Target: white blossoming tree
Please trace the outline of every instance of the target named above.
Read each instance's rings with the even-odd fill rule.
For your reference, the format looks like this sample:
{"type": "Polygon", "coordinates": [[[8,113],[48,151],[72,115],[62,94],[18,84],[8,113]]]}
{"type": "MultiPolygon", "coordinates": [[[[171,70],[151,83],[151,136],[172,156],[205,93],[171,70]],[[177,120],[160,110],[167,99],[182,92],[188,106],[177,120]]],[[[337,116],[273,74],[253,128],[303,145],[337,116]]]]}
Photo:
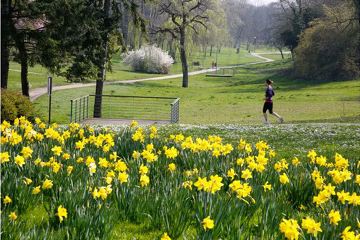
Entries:
{"type": "Polygon", "coordinates": [[[135,71],[151,73],[168,73],[172,64],[175,62],[169,54],[163,51],[159,48],[153,45],[149,46],[144,46],[137,50],[131,51],[123,55],[123,62],[131,67],[135,71]]]}

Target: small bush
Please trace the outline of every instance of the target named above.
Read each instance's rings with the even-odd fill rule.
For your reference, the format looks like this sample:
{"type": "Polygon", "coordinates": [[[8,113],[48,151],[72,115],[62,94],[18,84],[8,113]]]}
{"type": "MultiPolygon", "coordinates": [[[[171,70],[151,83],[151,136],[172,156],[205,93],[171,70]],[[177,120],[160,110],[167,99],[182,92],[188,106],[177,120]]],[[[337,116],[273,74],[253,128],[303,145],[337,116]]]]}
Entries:
{"type": "Polygon", "coordinates": [[[356,17],[352,16],[354,7],[345,0],[339,7],[333,8],[325,8],[325,18],[313,21],[311,27],[307,28],[300,36],[300,42],[298,46],[295,50],[295,68],[297,75],[311,79],[352,79],[357,78],[360,74],[359,62],[360,62],[359,46],[360,31],[359,24],[354,20],[348,20],[356,17]]]}
{"type": "Polygon", "coordinates": [[[31,119],[33,116],[33,108],[32,104],[28,98],[15,91],[1,89],[1,121],[5,121],[4,120],[8,121],[12,123],[17,117],[24,116],[31,119]]]}
{"type": "Polygon", "coordinates": [[[128,65],[131,66],[134,71],[144,72],[151,73],[169,73],[170,68],[174,61],[172,57],[166,52],[164,52],[159,48],[153,46],[144,46],[138,50],[132,51],[123,55],[123,62],[128,65]]]}

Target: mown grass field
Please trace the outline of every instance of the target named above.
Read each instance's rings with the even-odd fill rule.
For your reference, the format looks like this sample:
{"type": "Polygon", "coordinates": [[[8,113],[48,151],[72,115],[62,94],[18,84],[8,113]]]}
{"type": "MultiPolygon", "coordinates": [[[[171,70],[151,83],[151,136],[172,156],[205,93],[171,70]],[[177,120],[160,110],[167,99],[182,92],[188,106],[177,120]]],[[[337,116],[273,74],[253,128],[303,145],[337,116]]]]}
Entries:
{"type": "MultiPolygon", "coordinates": [[[[112,72],[107,72],[107,80],[109,81],[124,80],[145,78],[161,76],[165,74],[154,74],[133,72],[130,67],[123,64],[119,53],[112,58],[112,72]]],[[[225,48],[220,51],[217,57],[219,66],[245,63],[258,61],[259,59],[250,55],[246,50],[242,49],[240,54],[236,54],[235,49],[225,48]]],[[[216,58],[215,51],[210,57],[208,52],[205,58],[203,53],[198,50],[188,57],[189,71],[195,71],[200,69],[200,67],[205,68],[211,67],[212,62],[215,62],[216,58]],[[193,66],[192,63],[196,61],[200,62],[201,66],[193,66]]],[[[29,67],[29,78],[30,88],[42,87],[46,86],[47,82],[48,71],[39,65],[35,65],[34,67],[29,67]]],[[[8,89],[21,90],[20,71],[20,65],[15,62],[11,62],[10,65],[8,89]]],[[[173,65],[169,74],[176,74],[182,72],[180,59],[177,59],[177,62],[173,65]]],[[[64,77],[53,76],[54,85],[64,85],[68,83],[64,77]]],[[[261,48],[262,50],[271,51],[274,49],[268,48],[261,48]]]]}
{"type": "MultiPolygon", "coordinates": [[[[236,75],[230,78],[214,77],[208,77],[201,75],[190,77],[189,89],[181,88],[181,79],[177,79],[158,81],[142,82],[131,84],[105,85],[103,94],[118,95],[157,96],[180,97],[180,123],[201,124],[231,123],[256,124],[262,124],[262,109],[264,93],[264,82],[267,77],[275,81],[274,87],[276,94],[274,98],[274,111],[283,116],[288,123],[307,122],[360,122],[360,83],[359,79],[354,80],[329,82],[325,81],[310,81],[291,77],[286,70],[291,63],[287,61],[277,61],[275,62],[238,68],[236,75]]],[[[94,88],[82,88],[70,90],[54,92],[53,97],[53,109],[58,109],[52,113],[54,121],[61,123],[67,123],[70,118],[70,99],[94,93],[94,88]]],[[[40,116],[47,116],[47,96],[43,96],[35,101],[40,116]]],[[[114,111],[121,112],[115,103],[110,107],[114,111]]],[[[276,123],[275,118],[270,118],[271,122],[276,123]]],[[[90,116],[92,108],[90,103],[90,116]]],[[[153,111],[154,117],[157,111],[153,111]]],[[[113,117],[121,117],[120,114],[113,117]]],[[[138,117],[141,119],[141,112],[138,117]]]]}

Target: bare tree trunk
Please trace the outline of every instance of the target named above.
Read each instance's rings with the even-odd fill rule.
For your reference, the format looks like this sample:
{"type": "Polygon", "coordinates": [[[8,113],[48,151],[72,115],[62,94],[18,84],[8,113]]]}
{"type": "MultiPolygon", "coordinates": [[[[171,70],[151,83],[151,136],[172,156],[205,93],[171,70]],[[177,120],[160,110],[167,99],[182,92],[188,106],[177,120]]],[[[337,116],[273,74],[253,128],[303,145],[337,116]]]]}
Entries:
{"type": "Polygon", "coordinates": [[[282,59],[284,59],[284,57],[283,52],[281,47],[278,47],[278,49],[281,55],[282,59]]]}
{"type": "Polygon", "coordinates": [[[130,39],[130,49],[132,50],[136,49],[136,45],[137,31],[135,26],[132,27],[132,33],[133,31],[132,37],[130,39]]]}
{"type": "Polygon", "coordinates": [[[1,27],[2,31],[1,36],[1,88],[2,88],[6,89],[7,87],[8,80],[9,62],[9,36],[10,6],[10,1],[8,0],[2,0],[1,3],[1,27]]]}
{"type": "Polygon", "coordinates": [[[291,55],[292,60],[294,61],[294,49],[290,49],[291,55]]]}
{"type": "Polygon", "coordinates": [[[24,39],[18,39],[17,41],[20,58],[21,68],[21,78],[22,94],[25,96],[29,97],[29,91],[28,72],[28,56],[24,41],[24,39]]]}
{"type": "Polygon", "coordinates": [[[125,46],[127,47],[128,45],[129,40],[128,37],[129,20],[129,15],[127,10],[124,7],[122,8],[123,12],[123,16],[121,25],[123,38],[125,46]]]}
{"type": "Polygon", "coordinates": [[[128,35],[129,17],[128,12],[125,7],[123,3],[119,3],[119,10],[121,15],[120,28],[123,40],[123,45],[124,43],[125,48],[127,48],[128,40],[128,35]]]}
{"type": "Polygon", "coordinates": [[[175,63],[176,55],[176,47],[174,46],[174,42],[172,37],[168,42],[169,52],[169,54],[173,59],[175,63]]]}
{"type": "Polygon", "coordinates": [[[2,40],[1,43],[1,88],[2,88],[6,89],[7,87],[8,80],[9,62],[9,56],[8,45],[8,41],[6,40],[2,40]]]}
{"type": "MultiPolygon", "coordinates": [[[[141,30],[139,34],[139,49],[141,48],[144,36],[142,35],[144,34],[142,30],[141,30]]],[[[141,13],[143,17],[144,15],[144,10],[145,0],[141,0],[141,4],[140,9],[141,7],[141,13]]]]}
{"type": "MultiPolygon", "coordinates": [[[[360,25],[360,1],[358,0],[353,0],[353,1],[357,15],[358,21],[359,27],[360,25]]],[[[357,41],[358,39],[357,50],[356,50],[359,54],[360,48],[360,34],[358,34],[358,38],[357,41]]],[[[358,66],[360,66],[360,56],[359,58],[358,56],[357,61],[358,66]]]]}
{"type": "MultiPolygon", "coordinates": [[[[103,52],[100,69],[99,68],[98,78],[96,82],[95,100],[94,103],[94,115],[93,113],[94,118],[100,118],[102,114],[102,100],[103,84],[106,78],[106,67],[105,69],[107,59],[108,49],[108,34],[109,33],[105,32],[102,38],[103,52]]],[[[109,22],[108,17],[109,19],[110,13],[110,1],[112,0],[105,0],[104,5],[104,11],[105,15],[104,20],[105,26],[108,26],[109,22]]]]}
{"type": "Polygon", "coordinates": [[[210,56],[212,56],[213,45],[210,45],[210,56]]]}
{"type": "Polygon", "coordinates": [[[188,67],[186,55],[185,42],[185,29],[183,28],[181,29],[180,30],[180,56],[182,64],[183,80],[182,87],[187,88],[188,86],[188,67]]]}

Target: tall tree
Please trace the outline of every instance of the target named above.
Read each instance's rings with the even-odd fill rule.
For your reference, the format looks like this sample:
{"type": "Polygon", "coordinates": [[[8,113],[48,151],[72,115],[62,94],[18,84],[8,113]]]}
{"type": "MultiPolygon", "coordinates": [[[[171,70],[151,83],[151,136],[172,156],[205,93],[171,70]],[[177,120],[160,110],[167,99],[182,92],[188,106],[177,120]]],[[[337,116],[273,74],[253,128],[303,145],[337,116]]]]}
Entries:
{"type": "MultiPolygon", "coordinates": [[[[99,58],[95,65],[96,65],[99,71],[97,76],[95,94],[94,108],[94,112],[93,116],[97,118],[101,117],[102,99],[103,86],[106,79],[106,70],[111,69],[109,65],[111,56],[114,52],[110,47],[109,43],[112,36],[117,36],[121,21],[121,7],[125,5],[125,10],[130,12],[132,16],[133,22],[133,26],[136,28],[140,27],[141,31],[145,31],[145,26],[143,18],[139,14],[138,9],[138,5],[134,1],[126,0],[119,1],[115,0],[104,0],[101,13],[101,20],[99,26],[102,30],[100,34],[100,39],[99,58]]],[[[124,45],[121,39],[119,43],[120,45],[124,45]]]]}
{"type": "MultiPolygon", "coordinates": [[[[38,1],[20,0],[22,1],[9,1],[11,14],[7,15],[7,20],[9,37],[14,44],[17,51],[15,55],[15,61],[19,62],[21,66],[21,78],[22,94],[25,96],[29,96],[29,92],[28,69],[29,65],[32,65],[37,62],[36,52],[36,48],[38,41],[39,37],[41,37],[44,27],[44,22],[43,15],[38,13],[35,9],[37,9],[38,1]]],[[[7,44],[7,51],[11,45],[7,44]]],[[[7,58],[7,65],[9,60],[7,58]]]]}
{"type": "Polygon", "coordinates": [[[104,82],[106,79],[106,71],[111,69],[111,58],[113,54],[122,48],[125,48],[120,27],[125,13],[130,12],[135,26],[144,26],[143,21],[137,12],[137,5],[131,0],[102,0],[98,1],[82,0],[56,0],[52,1],[42,0],[38,0],[44,3],[43,9],[45,13],[47,21],[46,27],[47,33],[45,42],[39,50],[42,57],[42,64],[55,73],[64,76],[71,81],[80,81],[96,79],[95,99],[94,108],[94,117],[101,117],[102,95],[104,82]]]}
{"type": "Polygon", "coordinates": [[[167,32],[171,34],[173,38],[179,40],[180,57],[182,65],[183,78],[182,87],[187,88],[189,84],[188,81],[188,65],[187,61],[186,40],[186,36],[187,30],[191,29],[196,33],[198,33],[198,28],[202,27],[206,28],[207,22],[209,18],[209,11],[214,10],[214,2],[211,0],[174,0],[166,1],[164,0],[159,2],[159,13],[164,14],[169,18],[170,24],[155,27],[155,32],[167,32]]]}
{"type": "MultiPolygon", "coordinates": [[[[96,118],[97,117],[101,117],[102,101],[103,84],[106,78],[105,72],[106,70],[106,64],[108,56],[108,48],[109,34],[110,32],[105,30],[102,34],[101,39],[102,40],[101,47],[100,56],[98,77],[96,81],[95,99],[94,104],[94,112],[93,116],[96,118]]],[[[104,2],[103,13],[104,11],[103,18],[103,25],[105,29],[109,29],[110,25],[110,18],[111,0],[105,0],[104,2]]]]}
{"type": "Polygon", "coordinates": [[[9,53],[10,35],[11,5],[11,1],[9,0],[2,0],[1,3],[1,88],[2,88],[6,89],[7,87],[8,82],[9,60],[9,53]]]}

